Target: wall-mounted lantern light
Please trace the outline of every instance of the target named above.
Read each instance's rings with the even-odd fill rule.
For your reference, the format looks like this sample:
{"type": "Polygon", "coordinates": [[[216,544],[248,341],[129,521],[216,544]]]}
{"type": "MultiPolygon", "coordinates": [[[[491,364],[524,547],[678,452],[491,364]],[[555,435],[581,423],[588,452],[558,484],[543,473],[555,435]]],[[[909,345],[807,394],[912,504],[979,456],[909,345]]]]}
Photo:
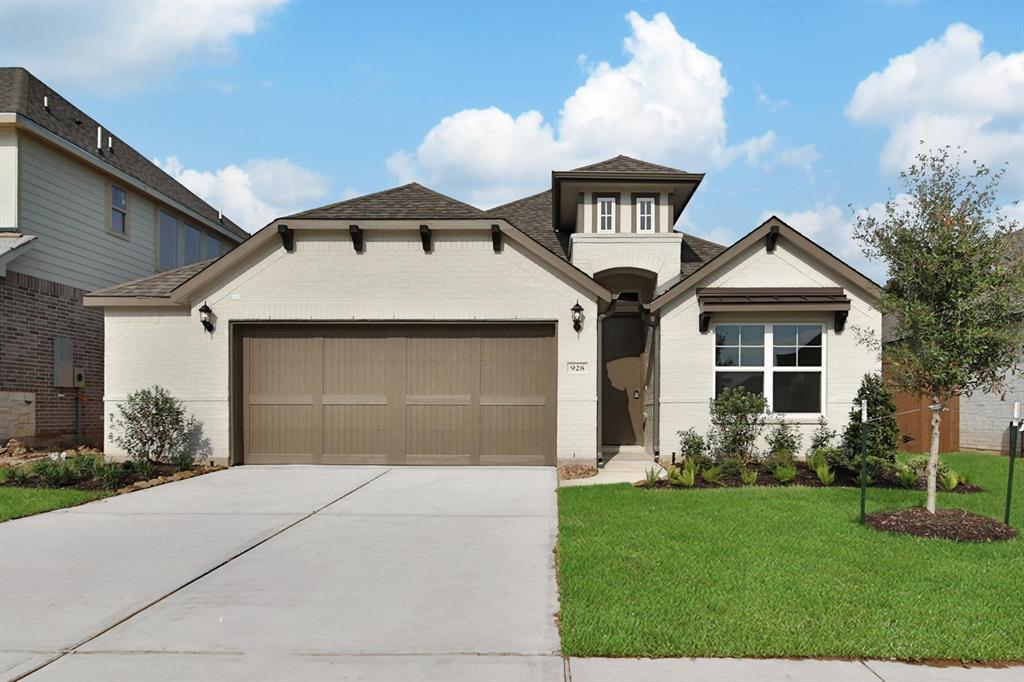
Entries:
{"type": "Polygon", "coordinates": [[[199,314],[201,323],[207,332],[212,333],[214,329],[213,312],[206,302],[199,308],[199,314]]]}
{"type": "Polygon", "coordinates": [[[578,301],[571,309],[571,313],[574,330],[578,333],[582,330],[584,316],[583,312],[584,310],[578,301]]]}

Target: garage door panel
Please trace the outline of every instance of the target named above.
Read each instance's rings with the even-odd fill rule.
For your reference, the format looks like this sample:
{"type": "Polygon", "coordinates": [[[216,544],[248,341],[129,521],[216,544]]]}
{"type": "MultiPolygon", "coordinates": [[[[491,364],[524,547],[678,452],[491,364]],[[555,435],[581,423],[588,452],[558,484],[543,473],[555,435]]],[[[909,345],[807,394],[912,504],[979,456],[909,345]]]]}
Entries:
{"type": "Polygon", "coordinates": [[[248,432],[248,459],[254,463],[313,463],[315,458],[314,453],[319,449],[320,433],[320,421],[317,408],[312,405],[251,405],[249,413],[250,421],[248,432]]]}
{"type": "Polygon", "coordinates": [[[553,464],[555,436],[555,334],[552,325],[436,325],[364,325],[255,327],[243,330],[243,457],[248,463],[281,462],[404,464],[553,464]]]}
{"type": "Polygon", "coordinates": [[[394,448],[393,439],[402,439],[403,433],[396,432],[388,416],[388,408],[386,401],[382,404],[324,404],[323,409],[323,463],[386,464],[388,452],[394,448]]]}

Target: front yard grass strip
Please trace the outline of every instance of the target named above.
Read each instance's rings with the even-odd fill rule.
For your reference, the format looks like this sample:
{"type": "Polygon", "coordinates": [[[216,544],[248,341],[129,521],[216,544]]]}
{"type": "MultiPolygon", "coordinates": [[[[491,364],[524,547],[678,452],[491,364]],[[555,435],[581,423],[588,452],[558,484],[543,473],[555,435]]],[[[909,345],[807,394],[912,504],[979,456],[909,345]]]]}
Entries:
{"type": "MultiPolygon", "coordinates": [[[[570,656],[838,657],[900,659],[1024,660],[1024,538],[991,543],[963,543],[883,533],[858,524],[858,490],[849,488],[755,488],[647,490],[625,485],[563,488],[559,490],[559,558],[563,651],[570,656]]],[[[965,453],[942,457],[951,466],[985,490],[974,494],[939,493],[939,505],[1002,518],[1008,459],[989,455],[965,453]]],[[[923,490],[869,489],[868,511],[924,505],[923,490]]],[[[1024,469],[1015,474],[1015,499],[1024,501],[1024,469]]],[[[1024,527],[1024,503],[1015,505],[1011,526],[1024,527]]]]}
{"type": "Polygon", "coordinates": [[[7,486],[0,486],[0,522],[44,512],[74,506],[105,497],[112,493],[104,491],[84,491],[66,488],[34,488],[7,486]]]}

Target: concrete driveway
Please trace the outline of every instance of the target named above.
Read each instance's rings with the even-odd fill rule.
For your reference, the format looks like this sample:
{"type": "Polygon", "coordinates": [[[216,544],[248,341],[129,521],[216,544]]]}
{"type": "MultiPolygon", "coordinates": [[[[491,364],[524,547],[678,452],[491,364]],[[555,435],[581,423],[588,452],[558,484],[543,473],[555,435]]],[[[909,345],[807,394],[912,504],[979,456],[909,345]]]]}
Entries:
{"type": "Polygon", "coordinates": [[[549,468],[290,467],[240,467],[99,502],[0,524],[0,679],[46,680],[289,679],[471,679],[560,680],[564,677],[555,617],[558,607],[552,550],[556,537],[555,471],[549,468]]]}

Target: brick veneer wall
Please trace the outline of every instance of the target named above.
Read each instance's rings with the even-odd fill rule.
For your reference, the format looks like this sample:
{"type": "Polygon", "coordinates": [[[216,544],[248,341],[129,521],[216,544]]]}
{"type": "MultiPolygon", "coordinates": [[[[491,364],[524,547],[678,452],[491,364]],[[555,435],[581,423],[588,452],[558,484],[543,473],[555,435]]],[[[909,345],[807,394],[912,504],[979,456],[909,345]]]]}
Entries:
{"type": "Polygon", "coordinates": [[[104,326],[102,310],[82,307],[82,297],[86,292],[72,287],[10,271],[0,279],[0,392],[35,393],[35,439],[24,439],[39,444],[70,444],[76,441],[76,422],[75,389],[53,387],[53,337],[68,336],[74,343],[74,366],[85,370],[86,379],[82,409],[83,442],[98,446],[102,444],[103,412],[103,378],[104,326]]]}
{"type": "Polygon", "coordinates": [[[1008,377],[1006,383],[1006,393],[1004,397],[993,394],[978,393],[969,398],[960,398],[960,445],[966,449],[1001,452],[1008,455],[1009,449],[1009,423],[1012,417],[1013,402],[1018,401],[1024,403],[1024,375],[1008,377]]]}

